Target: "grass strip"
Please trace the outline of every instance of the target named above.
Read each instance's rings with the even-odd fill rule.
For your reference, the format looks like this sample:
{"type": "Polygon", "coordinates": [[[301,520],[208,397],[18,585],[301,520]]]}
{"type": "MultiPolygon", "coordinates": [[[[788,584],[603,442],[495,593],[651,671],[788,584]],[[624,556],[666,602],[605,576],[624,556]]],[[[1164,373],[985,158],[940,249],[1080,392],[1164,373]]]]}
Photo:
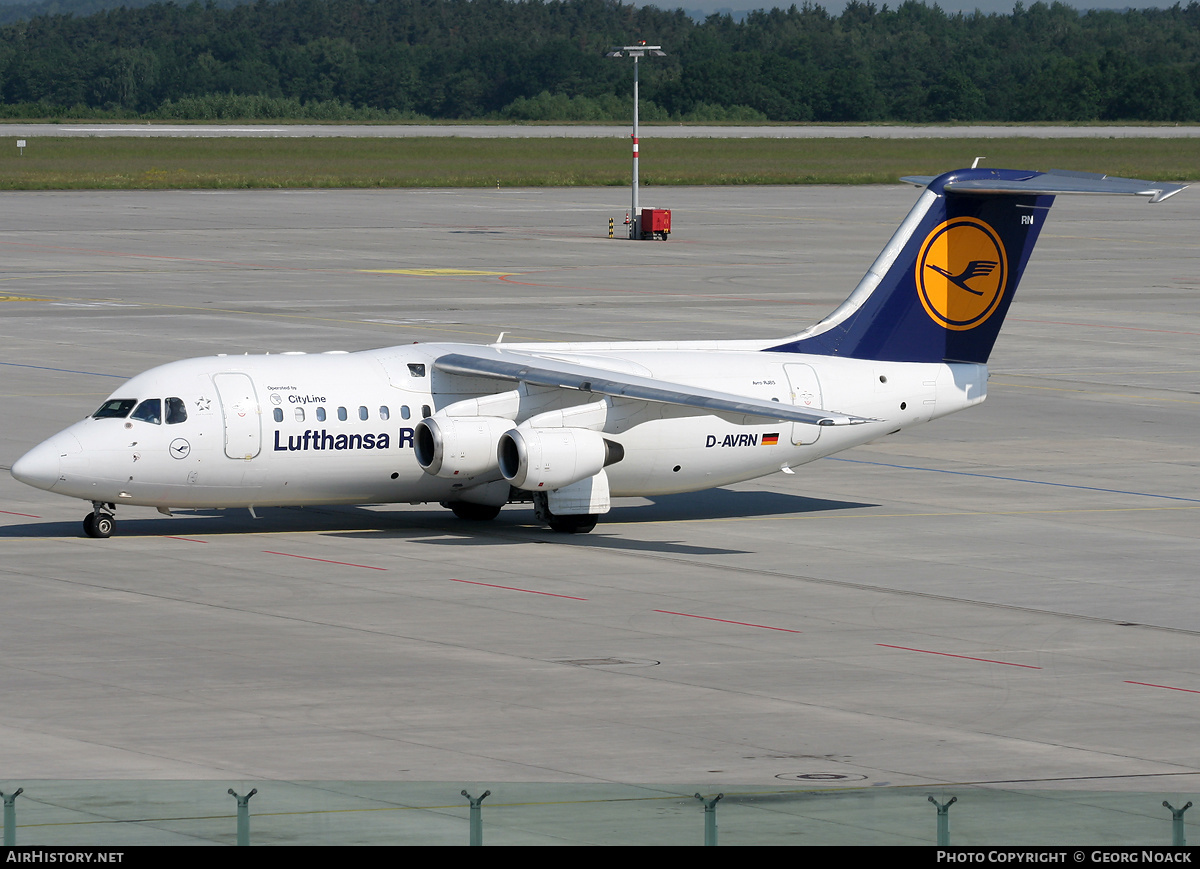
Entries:
{"type": "MultiPolygon", "coordinates": [[[[630,151],[627,139],[319,138],[28,137],[23,156],[0,140],[0,190],[93,189],[373,188],[454,187],[624,186],[630,182],[630,151]]],[[[970,164],[976,156],[986,156],[984,166],[1087,171],[1166,181],[1200,180],[1200,148],[1195,140],[1128,138],[1074,139],[654,139],[652,129],[641,140],[640,180],[645,185],[752,185],[892,183],[904,174],[933,174],[970,164]]]]}

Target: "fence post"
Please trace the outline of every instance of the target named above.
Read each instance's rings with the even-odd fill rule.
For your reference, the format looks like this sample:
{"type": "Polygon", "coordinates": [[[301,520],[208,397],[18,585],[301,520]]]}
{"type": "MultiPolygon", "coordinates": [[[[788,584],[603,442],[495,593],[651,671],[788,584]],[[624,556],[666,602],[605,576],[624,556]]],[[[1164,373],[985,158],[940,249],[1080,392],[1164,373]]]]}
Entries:
{"type": "Polygon", "coordinates": [[[929,803],[934,804],[937,810],[937,846],[949,846],[950,842],[949,829],[949,819],[948,815],[949,807],[957,801],[957,797],[953,797],[944,804],[939,804],[931,794],[928,798],[929,803]]]}
{"type": "Polygon", "coordinates": [[[4,847],[12,847],[16,845],[16,832],[15,801],[16,797],[23,793],[23,788],[18,788],[15,792],[8,794],[0,793],[3,798],[4,847]]]}
{"type": "Polygon", "coordinates": [[[250,830],[248,805],[249,799],[257,793],[257,788],[253,789],[244,796],[239,796],[231,787],[227,792],[237,799],[237,846],[249,846],[249,838],[250,830]]]}
{"type": "Polygon", "coordinates": [[[467,798],[470,804],[470,835],[469,846],[483,846],[481,802],[491,794],[490,790],[486,790],[479,798],[473,798],[464,788],[460,794],[467,798]]]}
{"type": "Polygon", "coordinates": [[[718,831],[716,809],[717,803],[724,797],[722,792],[711,800],[707,800],[697,792],[694,797],[703,803],[705,812],[704,819],[704,846],[716,846],[718,842],[718,831]]]}
{"type": "MultiPolygon", "coordinates": [[[[1186,846],[1184,822],[1183,816],[1187,809],[1194,804],[1190,801],[1180,809],[1176,809],[1170,805],[1168,801],[1164,800],[1162,805],[1170,810],[1172,814],[1172,846],[1186,846]]],[[[6,816],[6,837],[7,835],[7,814],[6,816]]]]}

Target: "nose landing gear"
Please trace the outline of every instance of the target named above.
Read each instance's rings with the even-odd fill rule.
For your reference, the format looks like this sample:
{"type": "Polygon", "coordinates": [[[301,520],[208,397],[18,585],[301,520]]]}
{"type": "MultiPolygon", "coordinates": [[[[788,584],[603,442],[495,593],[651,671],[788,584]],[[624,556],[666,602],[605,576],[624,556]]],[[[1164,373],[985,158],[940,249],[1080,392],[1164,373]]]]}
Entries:
{"type": "Polygon", "coordinates": [[[94,511],[86,516],[83,522],[84,531],[87,536],[93,538],[109,538],[115,529],[115,519],[111,511],[115,511],[115,505],[98,502],[94,502],[94,511]]]}

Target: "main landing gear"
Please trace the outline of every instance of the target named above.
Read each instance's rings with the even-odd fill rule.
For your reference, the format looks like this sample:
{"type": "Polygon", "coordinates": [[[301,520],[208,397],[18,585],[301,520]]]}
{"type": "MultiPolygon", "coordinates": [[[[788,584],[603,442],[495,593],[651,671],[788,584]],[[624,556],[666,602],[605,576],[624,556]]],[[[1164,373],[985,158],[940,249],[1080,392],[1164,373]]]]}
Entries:
{"type": "Polygon", "coordinates": [[[115,505],[98,502],[94,502],[94,511],[86,516],[83,522],[84,531],[87,536],[93,538],[109,538],[115,530],[115,519],[111,512],[115,510],[115,505]]]}
{"type": "Polygon", "coordinates": [[[592,531],[598,522],[598,514],[556,515],[549,509],[548,494],[541,492],[533,493],[533,505],[536,518],[547,525],[556,532],[574,534],[583,534],[592,531]]]}
{"type": "Polygon", "coordinates": [[[468,521],[489,521],[496,518],[501,510],[501,506],[470,503],[462,501],[454,501],[447,505],[458,518],[468,521]]]}
{"type": "MultiPolygon", "coordinates": [[[[549,507],[547,494],[543,493],[531,493],[536,518],[556,532],[572,534],[588,533],[594,529],[598,520],[598,514],[564,515],[554,514],[549,507]]],[[[501,511],[501,506],[477,504],[461,501],[443,502],[459,519],[475,522],[483,522],[495,519],[501,511]]]]}

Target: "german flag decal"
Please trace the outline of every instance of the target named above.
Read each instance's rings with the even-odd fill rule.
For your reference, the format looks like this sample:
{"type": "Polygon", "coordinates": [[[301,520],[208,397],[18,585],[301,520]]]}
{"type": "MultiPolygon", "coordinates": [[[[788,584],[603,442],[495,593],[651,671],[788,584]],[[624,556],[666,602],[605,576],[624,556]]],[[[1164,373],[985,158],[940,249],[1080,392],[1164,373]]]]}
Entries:
{"type": "Polygon", "coordinates": [[[779,433],[771,433],[769,434],[764,434],[762,440],[762,445],[766,446],[771,445],[778,445],[779,433]]]}

